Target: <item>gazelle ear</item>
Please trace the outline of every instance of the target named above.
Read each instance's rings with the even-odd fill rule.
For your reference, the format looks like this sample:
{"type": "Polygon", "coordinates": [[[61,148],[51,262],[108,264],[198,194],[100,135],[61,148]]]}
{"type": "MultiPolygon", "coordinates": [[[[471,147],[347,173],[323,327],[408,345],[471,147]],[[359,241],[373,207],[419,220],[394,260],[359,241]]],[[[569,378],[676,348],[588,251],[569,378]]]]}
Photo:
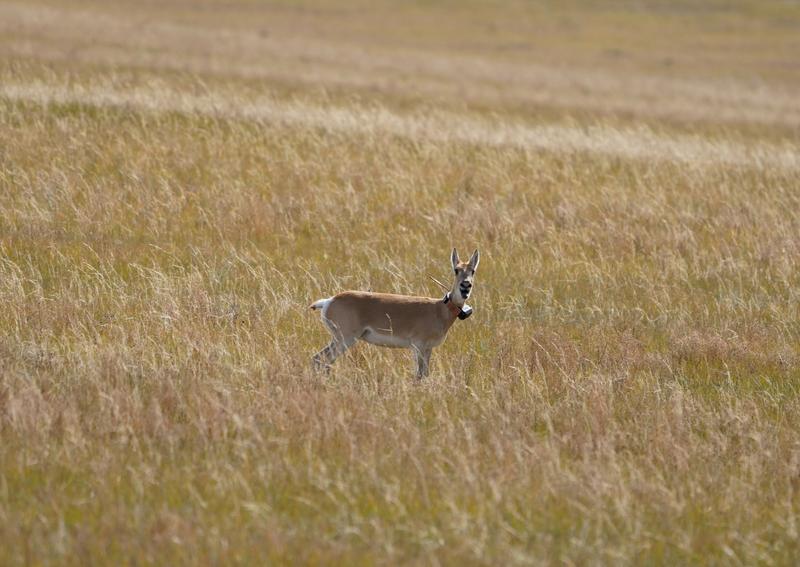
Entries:
{"type": "Polygon", "coordinates": [[[480,255],[478,250],[476,249],[472,255],[470,259],[469,264],[470,268],[474,271],[476,271],[478,267],[480,259],[480,255]]]}
{"type": "Polygon", "coordinates": [[[459,265],[460,261],[456,248],[453,248],[451,255],[451,260],[453,269],[455,270],[458,265],[459,265]]]}

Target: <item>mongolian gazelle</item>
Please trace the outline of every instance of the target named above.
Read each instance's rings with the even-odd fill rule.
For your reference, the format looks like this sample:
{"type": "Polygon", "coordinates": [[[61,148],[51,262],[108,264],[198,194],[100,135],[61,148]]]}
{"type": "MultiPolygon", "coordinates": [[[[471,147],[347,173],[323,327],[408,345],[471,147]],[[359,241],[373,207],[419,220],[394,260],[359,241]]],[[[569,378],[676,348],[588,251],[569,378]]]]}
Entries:
{"type": "Polygon", "coordinates": [[[416,356],[416,377],[421,378],[428,375],[432,349],[442,343],[455,318],[466,319],[473,312],[465,303],[470,294],[480,257],[477,249],[468,262],[461,262],[455,248],[450,256],[456,279],[452,288],[442,299],[352,291],[345,291],[330,298],[318,300],[310,306],[312,310],[321,309],[322,320],[332,334],[332,342],[313,357],[314,367],[328,369],[330,365],[359,339],[375,345],[398,348],[410,348],[416,356]]]}

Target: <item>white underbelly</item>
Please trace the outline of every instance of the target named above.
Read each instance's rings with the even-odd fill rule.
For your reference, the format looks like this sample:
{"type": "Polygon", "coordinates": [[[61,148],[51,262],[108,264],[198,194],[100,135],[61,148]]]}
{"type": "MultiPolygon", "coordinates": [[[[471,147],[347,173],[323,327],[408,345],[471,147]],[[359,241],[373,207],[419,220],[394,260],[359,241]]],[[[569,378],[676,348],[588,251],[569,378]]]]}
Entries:
{"type": "Polygon", "coordinates": [[[396,348],[408,348],[411,346],[411,342],[407,339],[392,334],[379,332],[372,329],[369,329],[362,335],[361,339],[371,344],[387,347],[396,348]]]}

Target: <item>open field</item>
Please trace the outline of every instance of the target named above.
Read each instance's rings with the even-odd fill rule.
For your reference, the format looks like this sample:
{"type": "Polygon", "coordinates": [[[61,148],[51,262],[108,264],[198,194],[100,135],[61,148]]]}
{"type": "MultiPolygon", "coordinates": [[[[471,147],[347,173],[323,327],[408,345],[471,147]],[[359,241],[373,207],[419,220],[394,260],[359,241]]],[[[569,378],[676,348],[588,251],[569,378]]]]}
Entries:
{"type": "Polygon", "coordinates": [[[793,564],[800,553],[800,6],[795,2],[492,2],[488,1],[344,2],[0,0],[0,564],[10,564],[532,564],[793,564]],[[309,358],[329,337],[308,303],[346,288],[439,296],[428,275],[448,280],[450,247],[483,253],[469,320],[456,323],[444,345],[434,351],[432,376],[417,385],[408,352],[358,345],[325,377],[311,373],[309,358]]]}

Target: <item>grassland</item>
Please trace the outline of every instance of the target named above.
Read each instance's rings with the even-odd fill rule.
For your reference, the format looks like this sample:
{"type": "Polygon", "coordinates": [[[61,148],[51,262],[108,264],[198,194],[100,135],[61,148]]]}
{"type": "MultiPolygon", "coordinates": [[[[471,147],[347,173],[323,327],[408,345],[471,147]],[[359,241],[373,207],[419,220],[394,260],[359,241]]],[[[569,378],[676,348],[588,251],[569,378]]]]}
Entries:
{"type": "Polygon", "coordinates": [[[676,564],[793,564],[800,550],[800,7],[790,2],[340,2],[98,2],[0,2],[0,563],[5,564],[676,564]],[[447,279],[449,249],[482,248],[472,319],[456,325],[435,355],[431,378],[414,384],[408,353],[359,345],[326,377],[311,373],[308,359],[328,338],[308,302],[345,288],[438,295],[428,276],[447,279]]]}

